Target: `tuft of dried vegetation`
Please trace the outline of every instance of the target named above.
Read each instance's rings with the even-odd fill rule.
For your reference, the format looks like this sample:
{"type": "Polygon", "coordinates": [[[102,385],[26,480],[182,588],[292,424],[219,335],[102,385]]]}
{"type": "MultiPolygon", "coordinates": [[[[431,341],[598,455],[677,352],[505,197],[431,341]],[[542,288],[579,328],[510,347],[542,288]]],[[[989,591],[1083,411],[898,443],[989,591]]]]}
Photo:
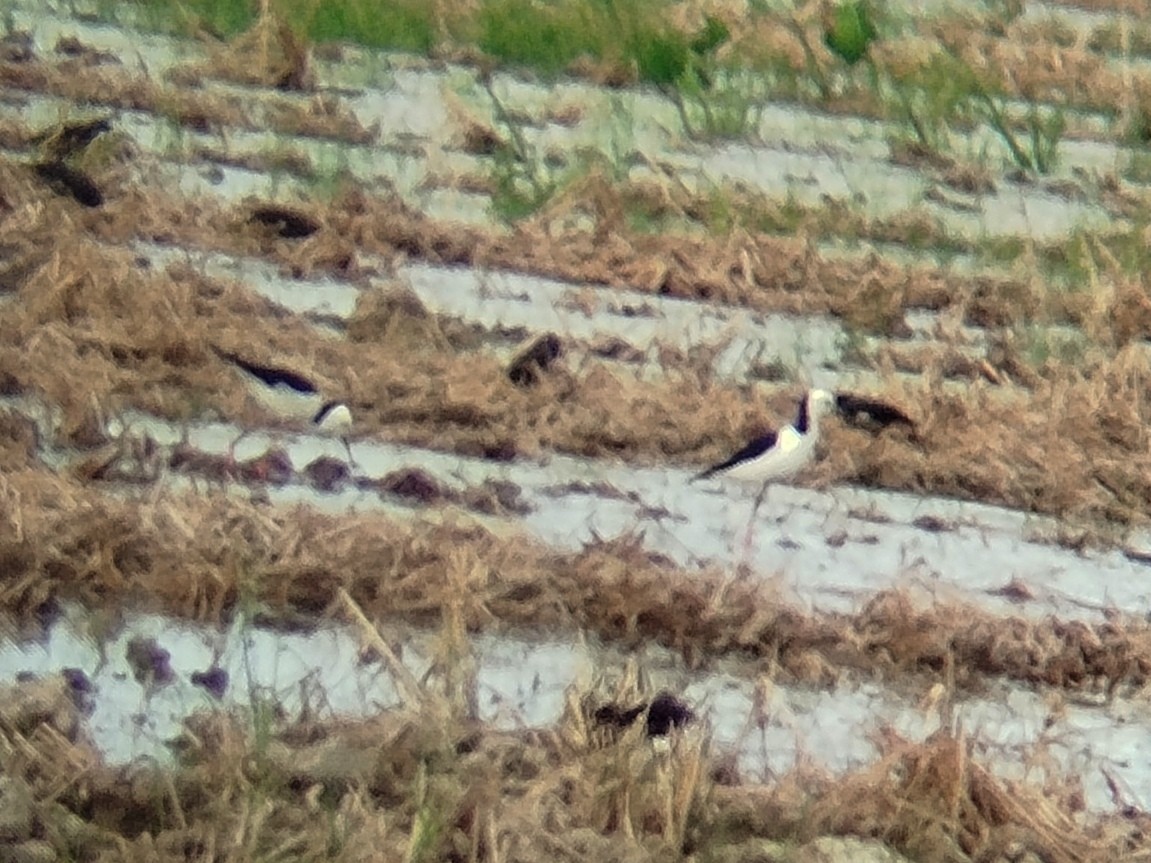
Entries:
{"type": "MultiPolygon", "coordinates": [[[[640,462],[671,459],[686,464],[713,461],[790,410],[791,392],[768,397],[755,387],[717,381],[710,368],[667,354],[662,377],[652,380],[593,357],[557,359],[532,387],[517,386],[472,327],[428,313],[410,293],[368,291],[348,326],[352,341],[335,340],[236,283],[209,278],[180,263],[160,272],[112,241],[208,237],[244,254],[270,254],[296,275],[324,269],[355,277],[359,248],[396,254],[412,248],[446,262],[460,259],[451,244],[470,243],[467,229],[445,233],[422,217],[355,194],[339,208],[304,211],[316,232],[292,241],[250,220],[251,206],[229,214],[205,205],[182,206],[133,190],[91,215],[62,199],[47,199],[23,167],[0,165],[14,209],[3,217],[6,235],[19,238],[8,274],[19,302],[0,308],[0,363],[21,389],[39,395],[60,412],[57,434],[64,444],[87,446],[102,443],[102,419],[130,406],[176,421],[201,418],[210,412],[250,425],[260,416],[208,350],[212,341],[264,344],[353,405],[361,433],[491,459],[555,450],[586,456],[620,456],[640,462]]],[[[1145,443],[1147,388],[1138,344],[1095,347],[1074,363],[1051,358],[1029,367],[1019,347],[1002,338],[968,371],[986,379],[958,393],[938,384],[957,367],[945,348],[917,359],[922,382],[892,379],[877,397],[914,409],[915,437],[894,431],[876,435],[831,424],[827,433],[832,454],[816,472],[817,479],[952,496],[1096,522],[1143,523],[1151,509],[1151,461],[1145,443]]],[[[1143,284],[1129,277],[1103,312],[1116,339],[1137,339],[1144,333],[1143,284]]],[[[808,270],[796,273],[797,285],[823,281],[808,270]]],[[[461,259],[476,261],[473,247],[461,259]]]]}
{"type": "MultiPolygon", "coordinates": [[[[921,382],[889,382],[879,398],[913,409],[916,432],[828,427],[830,450],[814,478],[970,498],[1029,510],[1135,523],[1151,511],[1144,352],[1151,322],[1146,276],[1127,274],[1101,243],[1091,247],[1092,290],[1058,295],[1032,275],[972,278],[870,256],[849,262],[821,256],[803,215],[781,238],[741,221],[719,236],[648,234],[630,227],[628,212],[638,199],[657,216],[704,223],[707,204],[672,186],[623,188],[597,173],[506,234],[443,223],[405,207],[397,197],[345,190],[328,203],[227,208],[157,187],[124,140],[87,165],[92,181],[0,160],[0,294],[15,301],[0,306],[0,395],[35,396],[53,411],[52,442],[90,450],[68,471],[52,475],[39,460],[42,429],[15,411],[0,409],[0,610],[30,625],[72,599],[96,609],[135,607],[221,625],[245,616],[275,624],[349,620],[398,679],[405,706],[361,722],[276,717],[268,728],[244,711],[202,712],[188,721],[172,766],[109,767],[82,734],[86,691],[76,674],[16,684],[0,696],[0,857],[8,859],[643,860],[827,859],[827,841],[841,836],[845,859],[995,860],[1145,861],[1148,816],[1130,807],[1113,819],[1087,819],[1079,782],[1053,774],[1042,787],[998,779],[951,724],[924,744],[878,734],[879,761],[844,778],[798,768],[767,787],[745,780],[700,727],[672,728],[669,751],[653,751],[640,724],[604,732],[592,707],[604,693],[569,691],[565,715],[550,728],[500,733],[478,721],[466,634],[510,628],[588,633],[626,647],[659,642],[698,667],[725,657],[769,678],[826,686],[853,675],[975,690],[996,676],[1068,692],[1104,694],[1146,685],[1151,667],[1151,624],[1114,616],[1099,624],[997,617],[970,606],[885,590],[854,614],[810,614],[744,573],[681,571],[630,535],[558,554],[513,531],[489,531],[450,509],[431,520],[325,516],[304,507],[282,512],[228,496],[108,490],[129,444],[107,440],[106,418],[128,406],[180,421],[217,413],[248,425],[263,421],[212,359],[210,343],[252,343],[289,358],[355,407],[361,433],[497,459],[549,451],[642,460],[711,461],[787,410],[756,389],[717,382],[707,364],[666,351],[662,378],[642,380],[545,340],[509,368],[482,351],[484,333],[429,312],[407,291],[367,291],[341,342],[239,286],[177,264],[160,272],[127,249],[137,239],[267,258],[297,278],[318,272],[365,284],[365,257],[501,268],[762,310],[834,314],[856,330],[902,336],[908,308],[951,309],[965,323],[999,331],[1047,320],[1075,322],[1091,340],[1076,359],[1028,358],[1002,333],[982,358],[951,350],[879,359],[922,374],[921,382]],[[369,621],[389,618],[444,627],[445,657],[422,682],[410,678],[369,621]],[[941,387],[944,376],[975,381],[961,394],[941,387]],[[76,200],[48,195],[45,182],[63,185],[76,200]]],[[[158,83],[71,39],[49,60],[18,39],[5,42],[0,85],[92,104],[152,112],[194,130],[261,129],[365,143],[379,138],[334,98],[214,93],[198,87],[207,70],[187,68],[158,83]]],[[[1081,47],[1013,49],[1010,39],[959,26],[938,36],[1028,96],[1068,92],[1075,101],[1116,103],[1143,90],[1081,47]]],[[[258,28],[214,53],[212,73],[253,85],[310,90],[309,48],[263,6],[258,28]]],[[[497,485],[455,492],[415,469],[383,479],[382,492],[489,512],[516,511],[516,489],[497,485]]],[[[795,69],[828,59],[802,50],[803,31],[764,21],[742,39],[771,45],[795,69]]],[[[131,659],[143,685],[172,673],[159,644],[135,642],[131,659]]],[[[0,141],[71,155],[64,128],[46,140],[4,119],[0,141]]],[[[967,194],[987,192],[991,177],[939,158],[942,181],[967,194]]],[[[274,452],[240,475],[269,482],[292,467],[274,452]]],[[[346,482],[343,465],[314,464],[308,476],[320,488],[346,482]]],[[[901,239],[926,227],[910,217],[870,228],[901,239]]],[[[478,127],[464,137],[472,153],[501,149],[478,127]]],[[[624,685],[611,694],[617,704],[647,703],[652,696],[624,685]]],[[[183,466],[209,473],[201,454],[182,450],[183,466]]],[[[831,206],[822,224],[849,224],[852,216],[831,206]]],[[[1003,589],[1026,602],[1025,583],[1003,589]]]]}
{"type": "MultiPolygon", "coordinates": [[[[375,139],[379,130],[365,129],[352,113],[326,97],[305,104],[286,96],[265,94],[259,98],[259,109],[253,111],[252,96],[211,92],[191,86],[171,86],[137,70],[128,69],[113,57],[112,62],[93,64],[87,55],[62,54],[54,58],[32,56],[21,62],[0,62],[0,83],[9,88],[48,94],[76,103],[115,109],[144,111],[167,118],[179,126],[202,132],[235,128],[328,138],[363,144],[375,139]]],[[[279,74],[278,82],[286,89],[305,87],[310,77],[299,43],[281,42],[285,54],[280,58],[271,57],[263,68],[252,71],[251,56],[244,54],[251,76],[260,81],[279,74]]],[[[184,73],[185,80],[196,75],[184,73]]]]}
{"type": "MultiPolygon", "coordinates": [[[[1047,787],[1001,780],[979,762],[964,735],[940,732],[924,743],[909,743],[888,732],[876,741],[881,756],[875,765],[834,779],[799,766],[768,786],[744,779],[728,757],[714,751],[705,726],[670,729],[669,746],[653,747],[641,724],[604,736],[587,710],[597,693],[569,688],[564,713],[552,726],[511,732],[495,730],[474,718],[474,684],[451,674],[459,652],[437,663],[421,683],[402,675],[404,706],[364,720],[319,719],[311,709],[257,724],[247,710],[204,711],[191,715],[173,746],[174,764],[108,765],[81,733],[85,694],[73,675],[26,681],[7,688],[0,711],[0,795],[4,801],[0,851],[12,859],[54,860],[80,852],[83,859],[187,860],[190,854],[228,861],[289,855],[296,860],[441,859],[484,861],[704,859],[812,859],[893,860],[890,848],[910,859],[941,861],[1040,859],[1066,863],[1143,860],[1147,815],[1087,819],[1078,785],[1053,774],[1047,787]]],[[[385,644],[351,604],[346,611],[363,625],[365,642],[385,644]]],[[[634,681],[624,679],[613,694],[634,701],[634,681]]],[[[446,625],[443,638],[466,646],[462,633],[446,625]]]]}
{"type": "Polygon", "coordinates": [[[518,629],[587,632],[624,646],[659,643],[681,654],[693,666],[729,657],[798,681],[828,685],[847,674],[924,675],[967,688],[996,676],[1092,694],[1145,685],[1151,666],[1151,624],[1118,617],[1100,624],[999,617],[969,605],[943,600],[924,604],[902,590],[884,591],[855,614],[808,613],[797,608],[761,580],[711,569],[689,573],[645,549],[637,536],[591,543],[578,553],[556,553],[515,532],[490,530],[450,516],[436,522],[397,520],[379,515],[330,517],[306,508],[275,512],[232,497],[150,493],[144,500],[108,495],[69,480],[27,470],[5,474],[0,485],[5,520],[0,525],[0,559],[8,576],[0,592],[0,610],[21,619],[40,619],[65,599],[90,607],[134,607],[224,625],[254,603],[263,619],[312,624],[330,614],[343,591],[372,619],[391,617],[430,625],[441,621],[449,608],[467,631],[518,629]]]}

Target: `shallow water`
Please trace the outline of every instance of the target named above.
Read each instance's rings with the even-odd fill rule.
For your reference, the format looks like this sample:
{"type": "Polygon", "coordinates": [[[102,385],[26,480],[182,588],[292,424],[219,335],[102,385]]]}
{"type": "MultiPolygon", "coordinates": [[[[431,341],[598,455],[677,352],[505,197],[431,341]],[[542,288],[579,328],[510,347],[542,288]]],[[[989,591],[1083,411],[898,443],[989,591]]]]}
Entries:
{"type": "MultiPolygon", "coordinates": [[[[169,759],[165,742],[178,735],[183,719],[194,711],[248,709],[258,700],[273,698],[292,716],[307,708],[315,718],[365,717],[403,705],[392,676],[378,663],[362,663],[357,638],[342,627],[324,626],[309,635],[276,633],[240,624],[225,633],[153,616],[132,617],[118,634],[99,645],[89,636],[86,615],[72,608],[39,641],[0,641],[0,683],[13,682],[20,673],[51,674],[66,668],[82,669],[94,685],[93,709],[84,726],[93,742],[113,764],[142,758],[169,759]],[[170,653],[175,682],[148,692],[135,680],[125,655],[128,642],[135,636],[150,637],[170,653]],[[215,665],[227,672],[229,684],[220,702],[189,682],[190,675],[215,665]]],[[[651,692],[666,688],[686,700],[709,725],[718,748],[734,752],[746,777],[768,781],[799,765],[838,773],[867,766],[878,756],[876,731],[889,728],[910,741],[922,741],[940,727],[937,713],[869,684],[814,690],[770,684],[763,714],[755,712],[755,684],[732,673],[690,674],[660,650],[629,657],[638,662],[651,692]]],[[[959,701],[954,718],[975,745],[976,758],[1007,778],[1037,778],[1027,759],[1042,744],[1062,769],[1075,770],[1083,779],[1090,809],[1111,809],[1103,768],[1127,784],[1137,803],[1151,799],[1151,713],[1146,704],[1119,700],[1107,707],[1071,705],[1055,718],[1041,697],[1020,688],[996,687],[991,695],[959,701]]],[[[585,692],[606,668],[609,694],[611,669],[620,669],[626,658],[609,648],[581,641],[479,636],[469,640],[476,663],[479,718],[499,729],[544,727],[560,719],[568,686],[585,692]]],[[[437,633],[386,626],[384,635],[399,647],[405,667],[419,678],[431,668],[437,633]]]]}
{"type": "MultiPolygon", "coordinates": [[[[1083,555],[1050,544],[1058,523],[988,506],[858,489],[815,490],[780,485],[759,513],[750,565],[797,603],[818,609],[853,610],[893,584],[913,587],[922,598],[960,599],[1000,614],[1097,621],[1108,608],[1141,615],[1151,603],[1147,568],[1115,551],[1083,555]],[[1036,597],[1020,604],[992,593],[1017,577],[1036,597]]],[[[583,144],[614,154],[627,176],[648,176],[652,164],[675,167],[683,184],[707,191],[718,181],[738,179],[779,199],[821,204],[832,198],[871,216],[923,210],[937,217],[947,230],[976,239],[1008,233],[1035,240],[1115,224],[1099,207],[1033,186],[1002,182],[993,194],[960,197],[970,213],[924,199],[935,180],[889,162],[890,125],[772,104],[765,108],[754,143],[710,144],[687,142],[670,102],[640,89],[611,94],[572,80],[547,88],[500,73],[493,86],[510,108],[536,117],[569,104],[584,111],[577,125],[528,125],[523,134],[541,150],[571,151],[583,144]]],[[[376,665],[359,665],[356,641],[344,630],[329,626],[310,636],[275,634],[247,627],[221,634],[158,618],[137,618],[101,652],[83,633],[84,615],[76,611],[38,643],[0,643],[0,681],[20,672],[82,667],[98,684],[90,731],[112,760],[163,756],[163,745],[189,710],[217,706],[186,678],[218,657],[233,681],[224,705],[248,705],[256,692],[270,692],[293,710],[307,697],[335,715],[364,715],[399,704],[393,681],[376,665]],[[128,673],[123,645],[135,633],[155,635],[171,653],[180,681],[147,697],[128,673]]],[[[316,194],[316,186],[297,177],[209,163],[178,164],[194,145],[207,145],[234,155],[263,155],[285,146],[308,155],[323,178],[346,171],[368,188],[387,181],[428,214],[494,226],[486,197],[425,184],[430,175],[490,175],[490,162],[458,150],[458,112],[489,122],[492,108],[470,71],[352,49],[343,64],[318,63],[322,86],[354,87],[342,100],[367,128],[379,122],[379,136],[369,146],[233,129],[202,136],[145,113],[122,112],[116,123],[143,151],[165,157],[155,171],[174,187],[232,205],[250,196],[288,201],[316,194]]],[[[489,327],[553,330],[574,340],[617,338],[646,353],[661,343],[686,348],[731,338],[717,360],[716,373],[743,379],[755,362],[779,361],[823,386],[844,382],[841,325],[828,319],[770,315],[522,276],[407,263],[398,272],[430,309],[489,327]],[[587,316],[570,302],[575,293],[595,297],[598,310],[587,316]]],[[[686,471],[562,457],[503,464],[360,440],[353,447],[359,471],[370,478],[415,465],[455,488],[500,478],[519,484],[532,511],[515,519],[479,518],[493,527],[527,531],[556,548],[575,549],[595,538],[642,530],[645,544],[689,568],[703,562],[737,563],[751,495],[737,486],[689,483],[686,471]]],[[[654,687],[667,686],[701,707],[721,745],[737,748],[745,771],[770,778],[805,760],[839,771],[868,764],[878,755],[870,736],[886,725],[917,741],[938,728],[938,718],[905,696],[868,683],[819,691],[773,686],[765,726],[747,734],[754,692],[738,673],[691,676],[656,650],[640,656],[654,687]]],[[[1037,743],[1083,777],[1092,809],[1111,807],[1101,769],[1110,770],[1131,789],[1136,805],[1151,803],[1151,713],[1144,701],[1118,698],[1108,705],[1074,704],[1055,716],[1041,694],[993,683],[989,693],[962,701],[956,716],[980,757],[1008,776],[1021,776],[1037,743]]],[[[481,717],[503,728],[545,725],[559,716],[565,688],[633,659],[597,645],[485,637],[472,642],[479,660],[481,717]]],[[[16,27],[32,27],[44,52],[64,33],[115,53],[158,78],[178,63],[205,57],[197,44],[57,18],[38,5],[13,4],[16,27]]],[[[335,280],[288,281],[260,262],[142,246],[149,255],[185,257],[208,272],[232,276],[297,313],[347,319],[360,290],[335,280]]],[[[265,490],[275,506],[303,502],[331,513],[377,510],[417,518],[425,512],[357,490],[325,495],[298,484],[265,490]]],[[[1057,177],[1119,170],[1134,151],[1105,142],[1065,141],[1057,177]]],[[[298,469],[320,454],[342,456],[340,446],[310,437],[253,435],[237,448],[240,459],[285,442],[298,469]]],[[[49,125],[76,108],[60,100],[30,95],[19,116],[33,125],[49,125]]],[[[959,153],[1001,168],[1001,143],[984,128],[965,138],[959,153]]],[[[193,445],[222,455],[239,430],[219,423],[190,429],[193,445]]],[[[405,662],[418,674],[427,669],[433,634],[403,630],[405,662]]],[[[171,444],[181,431],[149,418],[129,417],[132,429],[171,444]]],[[[1101,24],[1087,13],[1030,3],[1026,10],[1101,24]]],[[[912,314],[916,338],[926,341],[938,318],[912,314]]],[[[258,105],[261,92],[210,81],[216,93],[245,93],[258,105]]],[[[1081,127],[1107,129],[1110,117],[1076,116],[1081,127]]],[[[66,468],[72,453],[45,452],[46,463],[66,468]]],[[[196,493],[187,478],[164,477],[171,488],[196,493]]]]}
{"type": "MultiPolygon", "coordinates": [[[[410,263],[396,268],[395,277],[410,288],[428,310],[489,329],[524,329],[536,335],[551,331],[565,338],[594,343],[614,339],[648,356],[648,363],[656,365],[656,350],[662,345],[686,350],[711,344],[726,345],[715,359],[715,374],[726,377],[746,377],[754,365],[776,361],[813,372],[841,364],[841,346],[847,337],[841,324],[830,317],[756,313],[689,300],[654,296],[647,293],[571,283],[516,273],[410,263]],[[596,308],[590,314],[575,306],[572,299],[578,295],[592,298],[596,308]]],[[[210,277],[236,279],[276,303],[299,314],[348,320],[362,290],[338,279],[323,276],[302,281],[286,278],[267,262],[212,253],[189,253],[176,249],[138,243],[134,248],[160,266],[173,261],[191,260],[210,277]]],[[[366,259],[368,265],[384,262],[366,259]]]]}
{"type": "MultiPolygon", "coordinates": [[[[818,204],[828,199],[843,201],[876,217],[925,206],[947,230],[973,239],[1010,234],[1048,240],[1078,228],[1108,226],[1112,218],[1097,205],[1046,193],[1042,188],[1005,183],[995,192],[973,198],[975,212],[960,212],[923,197],[936,182],[915,169],[892,165],[887,157],[892,125],[850,117],[835,117],[787,105],[765,104],[755,143],[698,143],[685,141],[674,105],[667,99],[641,88],[611,93],[576,80],[545,87],[504,73],[493,75],[493,86],[510,111],[534,116],[549,108],[576,105],[583,119],[572,127],[550,124],[524,127],[523,134],[543,152],[571,153],[585,145],[615,156],[633,177],[650,175],[649,163],[674,166],[683,184],[706,191],[717,182],[739,180],[774,197],[818,204]]],[[[490,160],[459,152],[455,141],[461,116],[492,123],[493,108],[469,69],[449,66],[443,71],[403,58],[349,49],[347,62],[317,64],[322,88],[334,88],[366,128],[378,123],[379,133],[370,146],[234,130],[222,137],[172,130],[167,121],[136,115],[133,136],[141,147],[179,149],[198,140],[238,153],[266,152],[284,144],[309,155],[325,170],[345,170],[370,186],[385,177],[410,201],[441,216],[491,224],[483,197],[421,189],[429,174],[490,173],[490,160]]],[[[13,2],[13,24],[32,31],[40,51],[49,52],[62,35],[74,35],[94,48],[114,52],[158,78],[178,64],[207,59],[202,49],[191,41],[135,34],[112,27],[63,18],[13,2]]],[[[294,178],[214,165],[208,183],[195,174],[181,178],[180,189],[238,200],[250,195],[286,199],[311,190],[294,178]]],[[[1110,144],[1072,145],[1061,150],[1057,177],[1069,178],[1128,160],[1130,152],[1110,144]]],[[[969,156],[986,162],[989,156],[1009,167],[1005,146],[989,129],[978,128],[956,143],[970,148],[969,156]]],[[[212,81],[207,84],[221,93],[241,93],[258,105],[261,91],[212,81]]],[[[276,94],[276,98],[308,102],[306,95],[276,94]]]]}
{"type": "MultiPolygon", "coordinates": [[[[995,613],[1039,618],[1054,613],[1064,618],[1098,621],[1111,609],[1140,616],[1151,603],[1151,584],[1146,567],[1118,551],[1079,553],[1052,543],[1059,522],[989,505],[855,488],[809,489],[779,484],[773,487],[759,513],[748,563],[803,606],[821,610],[856,611],[878,591],[895,586],[913,587],[928,597],[966,601],[995,613]],[[1021,602],[994,593],[1016,578],[1030,588],[1035,598],[1021,602]]],[[[526,530],[553,547],[574,550],[598,538],[642,530],[645,545],[689,569],[707,562],[731,567],[744,561],[742,544],[753,495],[737,485],[713,481],[690,483],[691,472],[561,456],[504,463],[373,441],[356,441],[351,445],[358,477],[379,478],[402,468],[419,467],[449,487],[461,489],[492,479],[513,482],[531,511],[513,519],[480,519],[526,530]]],[[[383,509],[397,514],[414,510],[355,487],[331,494],[294,484],[266,489],[268,499],[279,504],[305,503],[330,513],[383,509]]],[[[228,424],[209,424],[180,429],[148,417],[124,415],[131,434],[147,434],[162,445],[173,445],[186,433],[191,446],[223,456],[240,431],[228,424]]],[[[283,446],[298,471],[320,455],[341,456],[340,443],[310,436],[250,433],[235,447],[238,460],[259,455],[272,445],[283,446]]]]}
{"type": "MultiPolygon", "coordinates": [[[[588,284],[572,283],[506,271],[440,266],[416,262],[398,265],[387,284],[370,278],[368,290],[404,283],[429,311],[495,332],[557,333],[578,358],[599,345],[620,345],[635,355],[626,363],[646,379],[663,376],[660,347],[715,352],[711,367],[718,378],[745,382],[760,378],[763,369],[784,370],[792,377],[827,389],[884,389],[891,377],[921,382],[921,376],[852,366],[850,350],[873,351],[891,340],[849,332],[839,320],[828,316],[753,312],[747,309],[588,284]]],[[[136,242],[132,248],[159,268],[173,262],[189,263],[214,278],[239,280],[256,292],[338,336],[365,288],[326,275],[298,280],[282,275],[276,266],[262,260],[136,242]]],[[[911,332],[901,346],[934,346],[941,350],[982,358],[987,342],[987,331],[950,322],[946,326],[956,339],[941,343],[936,335],[942,317],[924,310],[910,310],[905,316],[911,332]]],[[[484,345],[506,360],[521,347],[520,340],[498,339],[484,345]]],[[[1048,339],[1071,338],[1076,332],[1065,326],[1043,327],[1048,339]]],[[[1015,399],[1023,393],[1006,385],[988,393],[988,398],[1015,399]]],[[[365,266],[386,272],[388,263],[366,254],[360,260],[365,266]]],[[[947,390],[964,391],[969,383],[963,379],[942,381],[947,390]]]]}

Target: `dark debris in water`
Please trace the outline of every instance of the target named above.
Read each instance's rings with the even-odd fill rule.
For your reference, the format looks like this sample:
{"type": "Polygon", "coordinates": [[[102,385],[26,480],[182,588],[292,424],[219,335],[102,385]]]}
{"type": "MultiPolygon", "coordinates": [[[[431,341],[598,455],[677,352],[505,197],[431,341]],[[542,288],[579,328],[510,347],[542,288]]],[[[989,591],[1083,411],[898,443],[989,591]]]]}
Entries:
{"type": "Polygon", "coordinates": [[[641,363],[645,360],[646,356],[645,352],[618,337],[604,337],[589,346],[589,351],[591,355],[624,363],[636,364],[641,363]]]}
{"type": "Polygon", "coordinates": [[[22,63],[31,61],[36,58],[34,38],[29,31],[9,31],[0,41],[0,61],[14,63],[22,63]]]}
{"type": "Polygon", "coordinates": [[[193,672],[190,676],[190,682],[194,685],[202,688],[217,700],[222,699],[227,689],[229,682],[228,672],[217,665],[213,666],[205,671],[193,672]]]}
{"type": "Polygon", "coordinates": [[[629,727],[642,715],[646,712],[646,733],[649,738],[666,736],[673,728],[680,728],[695,719],[695,713],[685,702],[666,691],[660,691],[651,702],[643,702],[635,706],[627,707],[615,702],[610,702],[601,706],[594,711],[593,718],[596,724],[600,726],[621,729],[629,727]]]}
{"type": "Polygon", "coordinates": [[[481,485],[464,491],[461,499],[463,504],[473,511],[491,515],[502,515],[507,514],[526,515],[534,508],[522,497],[522,488],[517,484],[508,480],[486,479],[481,485]]]}
{"type": "Polygon", "coordinates": [[[563,353],[563,345],[558,336],[553,333],[547,333],[536,339],[510,363],[507,372],[508,377],[516,386],[531,387],[539,382],[541,374],[549,370],[555,362],[563,353]]]}
{"type": "Polygon", "coordinates": [[[952,522],[935,515],[927,514],[916,517],[912,522],[912,526],[925,531],[934,533],[953,532],[957,529],[956,525],[952,522]]]}
{"type": "Polygon", "coordinates": [[[464,152],[474,155],[483,156],[492,156],[508,147],[508,145],[495,130],[488,125],[473,122],[468,125],[464,132],[461,146],[464,152]]]}
{"type": "Polygon", "coordinates": [[[241,463],[238,467],[239,477],[243,482],[257,482],[280,486],[286,484],[291,481],[295,473],[290,457],[283,448],[274,448],[259,456],[241,463]]]}
{"type": "Polygon", "coordinates": [[[75,667],[67,667],[62,669],[60,673],[65,681],[69,686],[72,692],[78,695],[87,695],[94,692],[94,686],[91,680],[83,670],[75,667]]]}
{"type": "Polygon", "coordinates": [[[206,452],[186,444],[180,444],[175,447],[169,457],[169,468],[187,473],[197,474],[218,482],[223,482],[233,478],[243,482],[282,486],[291,481],[296,474],[288,453],[283,448],[273,448],[262,454],[237,464],[228,457],[206,452]]]}
{"type": "Polygon", "coordinates": [[[48,160],[34,165],[32,170],[55,192],[63,196],[71,197],[85,207],[93,208],[101,206],[104,202],[104,195],[94,181],[83,172],[73,168],[59,160],[48,160]]]}
{"type": "Polygon", "coordinates": [[[379,491],[425,504],[434,504],[454,499],[453,492],[424,470],[417,468],[406,468],[389,473],[378,481],[376,485],[379,491]]]}
{"type": "Polygon", "coordinates": [[[518,456],[519,452],[516,442],[512,439],[500,439],[485,441],[464,441],[456,448],[460,455],[484,459],[490,461],[507,463],[515,460],[518,456]]]}
{"type": "Polygon", "coordinates": [[[168,685],[176,678],[170,663],[171,657],[168,650],[160,646],[154,638],[138,636],[130,640],[126,648],[126,658],[132,670],[134,678],[140,684],[147,687],[168,685]]]}
{"type": "Polygon", "coordinates": [[[60,36],[54,48],[56,53],[69,57],[80,59],[86,66],[107,65],[123,65],[117,53],[97,49],[83,42],[74,35],[60,36]]]}
{"type": "Polygon", "coordinates": [[[390,473],[378,480],[361,482],[360,487],[375,488],[381,495],[388,494],[426,505],[447,504],[457,504],[476,512],[490,515],[525,514],[531,511],[531,506],[523,499],[521,487],[511,481],[488,479],[479,485],[459,491],[449,487],[421,468],[404,468],[390,473]]]}
{"type": "Polygon", "coordinates": [[[894,425],[902,425],[914,430],[916,424],[907,414],[897,407],[881,400],[845,392],[837,392],[835,397],[837,408],[840,414],[849,424],[872,431],[878,431],[894,425]]]}
{"type": "Polygon", "coordinates": [[[989,595],[1001,597],[1015,603],[1023,603],[1036,599],[1035,591],[1025,582],[1017,577],[1013,577],[1007,584],[1002,587],[987,591],[989,595]]]}
{"type": "Polygon", "coordinates": [[[230,464],[228,458],[200,450],[185,443],[181,443],[174,447],[169,458],[169,466],[172,470],[176,470],[203,475],[211,479],[222,481],[228,477],[230,464]]]}
{"type": "Polygon", "coordinates": [[[637,500],[639,495],[634,492],[625,492],[603,479],[595,482],[575,481],[548,486],[542,490],[543,494],[553,497],[559,497],[578,494],[598,497],[609,500],[637,500]]]}
{"type": "Polygon", "coordinates": [[[41,151],[47,161],[56,163],[82,151],[100,135],[111,130],[112,126],[111,117],[98,117],[87,121],[66,123],[55,126],[37,135],[33,140],[41,145],[41,151]]]}
{"type": "Polygon", "coordinates": [[[329,456],[322,456],[310,462],[304,469],[303,475],[312,486],[319,491],[329,493],[334,491],[349,480],[351,476],[351,472],[347,464],[339,459],[329,456]]]}
{"type": "Polygon", "coordinates": [[[320,225],[316,220],[304,213],[291,209],[274,205],[262,205],[254,208],[250,215],[249,220],[269,227],[282,237],[290,239],[298,239],[310,236],[320,230],[320,225]]]}

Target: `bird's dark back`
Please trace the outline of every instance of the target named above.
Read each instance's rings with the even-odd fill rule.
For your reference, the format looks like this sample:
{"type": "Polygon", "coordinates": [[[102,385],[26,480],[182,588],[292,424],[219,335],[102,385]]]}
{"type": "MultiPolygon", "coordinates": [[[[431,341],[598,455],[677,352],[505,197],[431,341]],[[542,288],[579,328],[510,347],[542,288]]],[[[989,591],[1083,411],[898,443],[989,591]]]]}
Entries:
{"type": "Polygon", "coordinates": [[[809,428],[810,422],[808,393],[804,393],[799,402],[798,412],[794,427],[800,434],[806,434],[809,428]]]}
{"type": "Polygon", "coordinates": [[[705,479],[717,473],[721,472],[742,462],[749,461],[766,452],[774,446],[778,438],[777,431],[768,431],[750,442],[724,461],[715,465],[696,475],[693,479],[705,479]]]}
{"type": "Polygon", "coordinates": [[[266,366],[249,361],[236,354],[212,345],[213,350],[222,358],[262,381],[269,386],[283,385],[305,395],[315,393],[316,389],[312,382],[303,376],[291,370],[278,367],[266,366]]]}

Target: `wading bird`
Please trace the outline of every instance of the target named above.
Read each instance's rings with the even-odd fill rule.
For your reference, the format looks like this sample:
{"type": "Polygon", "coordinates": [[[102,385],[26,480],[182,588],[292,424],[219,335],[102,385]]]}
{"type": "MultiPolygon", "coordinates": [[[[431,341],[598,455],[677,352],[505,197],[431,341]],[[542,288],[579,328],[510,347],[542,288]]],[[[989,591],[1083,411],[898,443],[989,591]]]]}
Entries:
{"type": "Polygon", "coordinates": [[[347,404],[341,401],[325,399],[314,382],[298,372],[280,367],[264,365],[247,360],[234,353],[212,345],[213,352],[239,372],[249,391],[264,408],[279,417],[305,427],[312,432],[339,438],[346,448],[350,463],[352,458],[348,437],[352,424],[352,416],[347,404]]]}
{"type": "Polygon", "coordinates": [[[817,388],[806,392],[799,402],[797,416],[792,423],[758,436],[727,459],[697,474],[692,481],[714,477],[731,479],[760,486],[753,506],[744,545],[745,552],[750,545],[752,529],[756,515],[766,496],[770,484],[793,475],[811,462],[814,457],[819,431],[819,419],[821,415],[834,409],[836,402],[832,393],[817,388]]]}

